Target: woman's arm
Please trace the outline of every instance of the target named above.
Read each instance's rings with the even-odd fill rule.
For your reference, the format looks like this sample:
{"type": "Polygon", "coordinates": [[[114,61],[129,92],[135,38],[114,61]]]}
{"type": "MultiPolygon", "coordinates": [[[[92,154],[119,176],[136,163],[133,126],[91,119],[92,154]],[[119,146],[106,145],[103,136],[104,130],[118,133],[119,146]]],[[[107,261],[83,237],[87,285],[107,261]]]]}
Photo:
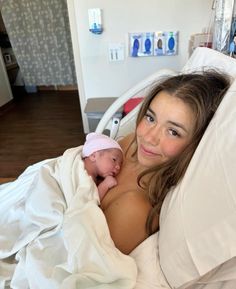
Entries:
{"type": "Polygon", "coordinates": [[[108,206],[104,211],[110,231],[111,236],[116,246],[119,250],[125,254],[128,254],[144,240],[148,237],[145,228],[146,220],[151,207],[148,201],[142,193],[136,192],[126,192],[108,206]]]}

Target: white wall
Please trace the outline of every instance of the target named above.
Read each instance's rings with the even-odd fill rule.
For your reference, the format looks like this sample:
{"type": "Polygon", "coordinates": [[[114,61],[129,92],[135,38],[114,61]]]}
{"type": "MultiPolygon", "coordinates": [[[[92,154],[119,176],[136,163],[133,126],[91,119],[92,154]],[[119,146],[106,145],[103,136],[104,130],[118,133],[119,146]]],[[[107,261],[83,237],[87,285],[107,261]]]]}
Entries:
{"type": "Polygon", "coordinates": [[[7,74],[1,50],[0,51],[0,107],[4,105],[9,102],[9,101],[13,99],[11,90],[7,74]]]}
{"type": "MultiPolygon", "coordinates": [[[[108,0],[67,0],[72,28],[72,38],[74,49],[80,97],[83,111],[87,99],[97,97],[117,97],[129,88],[145,77],[161,68],[169,68],[177,70],[181,69],[188,57],[188,43],[191,34],[198,33],[208,26],[211,13],[212,0],[146,0],[142,1],[132,0],[106,1],[108,0]],[[108,57],[108,43],[119,42],[124,43],[128,51],[128,32],[140,32],[157,31],[159,30],[175,30],[179,31],[179,52],[177,56],[145,57],[134,58],[126,56],[124,62],[109,62],[108,57]],[[88,19],[88,8],[101,8],[103,13],[103,18],[104,32],[100,35],[95,35],[89,32],[88,19]]],[[[87,125],[85,122],[85,132],[87,125]]]]}

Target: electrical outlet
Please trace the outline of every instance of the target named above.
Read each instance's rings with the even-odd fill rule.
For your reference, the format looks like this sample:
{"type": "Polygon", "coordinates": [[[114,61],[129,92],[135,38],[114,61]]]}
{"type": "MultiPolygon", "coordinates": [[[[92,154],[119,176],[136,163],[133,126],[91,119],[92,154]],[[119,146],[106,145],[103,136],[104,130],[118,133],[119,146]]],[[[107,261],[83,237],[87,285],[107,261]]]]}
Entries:
{"type": "Polygon", "coordinates": [[[108,49],[109,56],[109,60],[110,62],[119,61],[124,61],[124,44],[120,43],[110,43],[108,49]]]}

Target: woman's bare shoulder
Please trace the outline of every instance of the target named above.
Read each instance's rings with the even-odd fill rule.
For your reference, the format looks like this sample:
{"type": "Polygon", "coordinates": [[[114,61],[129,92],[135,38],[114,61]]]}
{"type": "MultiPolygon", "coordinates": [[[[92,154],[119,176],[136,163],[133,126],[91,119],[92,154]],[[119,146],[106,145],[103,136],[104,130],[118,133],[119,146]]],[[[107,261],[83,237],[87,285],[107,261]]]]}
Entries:
{"type": "Polygon", "coordinates": [[[123,150],[126,150],[132,141],[134,137],[134,133],[132,133],[126,136],[120,140],[119,139],[119,143],[123,150]]]}
{"type": "Polygon", "coordinates": [[[151,208],[151,206],[147,198],[143,193],[135,191],[131,191],[123,194],[118,198],[113,201],[104,211],[107,221],[110,230],[111,236],[117,248],[123,253],[128,254],[144,240],[148,237],[147,233],[145,228],[147,217],[151,208]]]}

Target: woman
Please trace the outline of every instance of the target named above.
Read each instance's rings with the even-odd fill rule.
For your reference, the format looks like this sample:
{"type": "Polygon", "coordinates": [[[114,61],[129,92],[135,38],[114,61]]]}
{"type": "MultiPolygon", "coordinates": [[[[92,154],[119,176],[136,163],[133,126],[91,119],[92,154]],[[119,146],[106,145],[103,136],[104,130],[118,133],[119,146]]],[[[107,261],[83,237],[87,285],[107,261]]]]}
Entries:
{"type": "Polygon", "coordinates": [[[120,173],[117,178],[118,185],[110,190],[100,203],[107,220],[112,238],[117,248],[127,255],[139,244],[150,235],[159,229],[159,217],[162,203],[170,188],[177,185],[183,176],[194,152],[204,132],[230,84],[229,78],[221,73],[214,71],[206,71],[204,72],[174,76],[155,85],[143,104],[137,118],[135,133],[128,136],[122,140],[120,144],[126,156],[120,173]]]}

